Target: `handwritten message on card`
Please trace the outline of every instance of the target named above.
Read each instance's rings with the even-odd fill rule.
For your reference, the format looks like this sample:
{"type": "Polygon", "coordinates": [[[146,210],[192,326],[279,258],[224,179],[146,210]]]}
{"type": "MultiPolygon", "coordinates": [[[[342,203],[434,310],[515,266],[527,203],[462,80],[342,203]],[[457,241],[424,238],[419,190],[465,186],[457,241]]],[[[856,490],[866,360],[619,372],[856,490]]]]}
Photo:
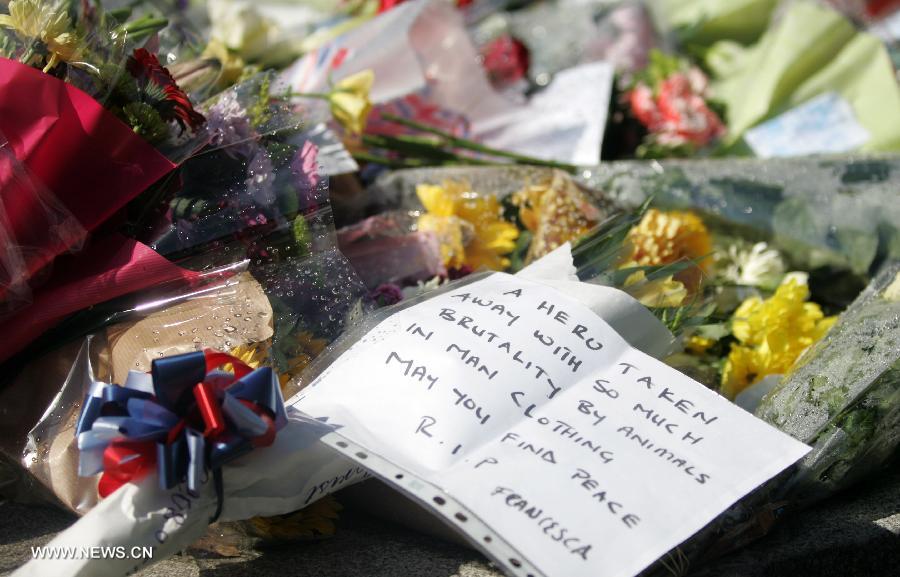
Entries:
{"type": "Polygon", "coordinates": [[[634,575],[707,524],[728,506],[803,456],[808,448],[659,361],[629,346],[609,325],[577,301],[545,285],[499,273],[442,294],[390,316],[360,340],[292,402],[297,409],[340,427],[339,434],[442,490],[502,536],[521,556],[546,575],[623,577],[634,575]]]}

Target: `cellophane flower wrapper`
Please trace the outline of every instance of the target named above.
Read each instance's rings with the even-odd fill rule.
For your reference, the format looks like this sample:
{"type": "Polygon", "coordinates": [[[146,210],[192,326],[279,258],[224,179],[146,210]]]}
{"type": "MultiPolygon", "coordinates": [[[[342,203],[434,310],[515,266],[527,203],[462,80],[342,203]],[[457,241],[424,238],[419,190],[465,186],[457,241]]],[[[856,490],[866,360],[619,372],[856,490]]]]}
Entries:
{"type": "Polygon", "coordinates": [[[470,28],[476,42],[483,45],[502,33],[521,41],[528,50],[527,68],[524,72],[533,84],[544,87],[556,73],[581,64],[603,60],[612,63],[619,74],[629,76],[643,68],[647,63],[649,51],[661,44],[644,1],[629,1],[612,4],[605,2],[574,2],[566,0],[557,1],[495,12],[485,15],[470,28]]]}
{"type": "MultiPolygon", "coordinates": [[[[68,247],[69,251],[78,249],[86,236],[85,228],[60,201],[38,181],[30,177],[27,170],[7,147],[4,137],[0,134],[4,141],[0,146],[0,173],[8,175],[7,186],[14,186],[21,195],[30,200],[32,220],[35,226],[45,224],[42,233],[51,245],[68,247]]],[[[6,202],[0,202],[0,290],[3,296],[0,306],[0,319],[30,304],[32,297],[30,264],[35,260],[46,261],[55,257],[53,249],[39,246],[28,247],[18,243],[11,217],[19,218],[18,212],[7,211],[6,202]],[[35,255],[35,252],[50,252],[44,255],[35,255]]]]}
{"type": "MultiPolygon", "coordinates": [[[[336,247],[326,177],[320,174],[316,148],[303,121],[303,113],[280,97],[271,75],[258,75],[214,97],[202,109],[208,120],[204,129],[206,144],[149,192],[157,197],[128,205],[123,241],[152,257],[151,261],[184,272],[172,280],[171,289],[156,286],[168,277],[153,277],[153,268],[143,271],[148,281],[111,300],[98,296],[86,302],[79,301],[63,314],[44,319],[43,333],[21,346],[22,351],[3,365],[20,379],[6,389],[10,395],[23,394],[29,382],[42,381],[31,369],[38,363],[64,365],[67,357],[55,355],[61,346],[69,347],[69,355],[83,337],[142,311],[154,310],[154,303],[178,299],[196,303],[196,318],[216,317],[211,322],[191,321],[193,333],[180,328],[173,338],[179,346],[163,346],[156,334],[143,332],[132,337],[139,350],[118,356],[129,359],[113,376],[121,381],[123,366],[149,371],[149,359],[183,352],[180,347],[225,349],[254,344],[246,353],[259,362],[270,364],[286,378],[296,373],[342,331],[346,316],[362,295],[362,284],[336,247]],[[242,324],[254,320],[253,314],[221,314],[215,299],[203,300],[206,288],[195,300],[193,287],[239,265],[265,295],[272,330],[265,336],[239,341],[242,324]]],[[[30,429],[41,414],[47,412],[47,395],[29,401],[30,411],[14,420],[18,425],[6,451],[18,459],[21,454],[23,425],[30,429]]],[[[101,254],[100,265],[114,267],[114,281],[126,273],[116,258],[101,254]]],[[[68,507],[82,511],[82,496],[61,498],[68,507]]],[[[60,389],[61,376],[42,383],[48,393],[60,389]]],[[[36,466],[49,472],[42,451],[33,449],[36,466]]],[[[45,441],[59,436],[51,432],[40,435],[45,441]]],[[[116,248],[106,241],[98,249],[116,248]]],[[[50,296],[60,287],[48,286],[50,296]]],[[[155,311],[159,318],[165,317],[166,311],[155,311]]],[[[89,280],[104,279],[87,274],[89,280]]]]}
{"type": "MultiPolygon", "coordinates": [[[[510,269],[514,271],[548,254],[565,242],[574,240],[610,215],[614,207],[609,203],[593,198],[563,171],[526,167],[447,167],[398,170],[382,174],[368,189],[366,212],[376,215],[338,230],[339,245],[371,288],[385,282],[402,283],[426,281],[436,276],[446,276],[449,265],[441,260],[441,247],[448,242],[441,231],[423,230],[419,219],[428,212],[417,192],[419,186],[436,186],[462,191],[469,200],[495,198],[502,215],[498,222],[518,223],[523,208],[535,217],[521,228],[518,239],[523,250],[510,269]]],[[[480,232],[479,225],[451,215],[450,220],[458,218],[464,247],[480,232]]]]}
{"type": "Polygon", "coordinates": [[[829,288],[847,304],[862,290],[868,277],[877,271],[881,263],[898,256],[900,249],[900,209],[893,200],[900,165],[895,157],[877,155],[827,158],[751,160],[747,159],[641,162],[611,162],[597,167],[584,175],[585,184],[624,206],[637,206],[651,196],[657,206],[671,209],[694,210],[712,226],[752,240],[765,240],[781,251],[796,270],[837,272],[846,271],[859,278],[851,287],[835,285],[829,288]]]}
{"type": "Polygon", "coordinates": [[[319,148],[308,136],[306,110],[295,107],[278,95],[283,88],[271,73],[253,77],[213,97],[205,103],[207,145],[182,163],[169,186],[158,193],[162,201],[145,209],[143,205],[132,207],[130,224],[135,236],[161,254],[192,268],[214,265],[246,258],[267,262],[312,253],[332,244],[333,221],[328,200],[328,180],[320,171],[319,148]]]}
{"type": "MultiPolygon", "coordinates": [[[[14,330],[4,336],[3,359],[21,350],[45,330],[77,310],[150,285],[162,278],[190,277],[199,272],[248,258],[260,265],[308,254],[333,246],[332,218],[327,195],[327,178],[319,172],[318,149],[305,122],[305,112],[280,99],[271,75],[258,75],[214,97],[201,108],[207,119],[197,138],[198,147],[173,170],[117,213],[115,232],[94,239],[88,251],[67,262],[36,296],[41,307],[20,312],[20,316],[36,310],[39,316],[33,323],[22,323],[19,317],[7,321],[14,330]],[[134,272],[126,283],[120,269],[129,264],[134,272]],[[114,258],[107,253],[115,246],[126,247],[114,258]]],[[[344,148],[326,140],[325,144],[339,153],[344,148]]]]}
{"type": "MultiPolygon", "coordinates": [[[[182,101],[166,111],[174,116],[162,118],[151,105],[142,103],[134,57],[139,51],[150,59],[155,58],[145,47],[155,48],[153,34],[131,34],[127,29],[130,10],[110,14],[84,4],[69,14],[53,3],[17,2],[10,24],[0,27],[0,110],[0,139],[4,144],[4,159],[0,168],[0,200],[5,217],[2,251],[4,255],[0,285],[3,316],[7,316],[29,303],[35,286],[46,279],[55,257],[80,249],[89,234],[173,168],[203,142],[196,130],[197,116],[188,116],[189,127],[178,113],[188,115],[182,101]],[[156,114],[155,132],[141,131],[136,123],[139,115],[156,114]],[[46,46],[29,34],[58,35],[46,46]]],[[[158,101],[169,107],[175,96],[188,98],[174,92],[158,101]]],[[[146,24],[154,19],[149,15],[139,23],[146,24]]]]}
{"type": "Polygon", "coordinates": [[[611,66],[603,63],[589,64],[584,76],[571,76],[551,98],[536,97],[527,104],[512,101],[493,88],[479,61],[478,53],[467,32],[462,14],[451,4],[430,0],[425,2],[404,2],[386,11],[308,53],[284,71],[284,78],[297,93],[326,93],[330,85],[358,72],[371,70],[376,78],[369,95],[374,107],[365,130],[370,134],[393,136],[410,132],[405,128],[381,118],[381,113],[390,113],[437,127],[455,135],[475,139],[488,146],[561,162],[592,163],[599,159],[606,108],[593,105],[608,98],[612,75],[611,66]]]}
{"type": "MultiPolygon", "coordinates": [[[[98,504],[97,477],[78,477],[79,453],[74,433],[84,399],[96,382],[124,383],[130,371],[149,372],[154,360],[194,351],[210,349],[233,353],[257,366],[271,366],[284,380],[299,372],[344,330],[344,326],[367,309],[360,299],[365,292],[348,262],[334,248],[260,267],[245,261],[209,271],[189,285],[169,283],[100,305],[93,318],[85,313],[80,320],[83,330],[70,332],[71,339],[22,367],[0,393],[8,418],[3,424],[3,451],[10,461],[18,461],[29,474],[21,477],[20,497],[40,498],[42,494],[81,515],[98,504]]],[[[286,514],[304,505],[298,502],[294,508],[279,511],[286,514]]]]}
{"type": "Polygon", "coordinates": [[[763,400],[755,414],[813,447],[813,451],[801,461],[797,472],[781,491],[785,499],[807,503],[813,502],[845,488],[882,467],[894,457],[900,440],[900,318],[900,264],[896,261],[887,265],[841,316],[838,322],[823,339],[806,352],[799,362],[763,400]]]}
{"type": "Polygon", "coordinates": [[[242,342],[267,340],[272,334],[272,311],[260,287],[246,271],[248,262],[244,262],[211,271],[189,282],[172,281],[98,305],[95,310],[70,318],[67,334],[50,335],[52,343],[22,367],[8,367],[10,373],[0,392],[4,412],[2,452],[13,462],[17,462],[25,471],[4,471],[20,480],[19,498],[50,496],[50,500],[82,514],[97,503],[96,481],[77,476],[78,453],[74,436],[75,422],[90,384],[83,379],[85,363],[94,366],[94,377],[99,380],[123,382],[129,370],[149,370],[150,361],[158,356],[193,350],[194,346],[224,347],[225,341],[242,342]],[[238,336],[225,338],[224,326],[239,326],[238,336]],[[243,313],[245,308],[252,312],[251,323],[232,313],[237,309],[243,313]],[[254,303],[257,309],[245,305],[245,300],[254,303]],[[77,364],[82,371],[73,371],[77,364]]]}

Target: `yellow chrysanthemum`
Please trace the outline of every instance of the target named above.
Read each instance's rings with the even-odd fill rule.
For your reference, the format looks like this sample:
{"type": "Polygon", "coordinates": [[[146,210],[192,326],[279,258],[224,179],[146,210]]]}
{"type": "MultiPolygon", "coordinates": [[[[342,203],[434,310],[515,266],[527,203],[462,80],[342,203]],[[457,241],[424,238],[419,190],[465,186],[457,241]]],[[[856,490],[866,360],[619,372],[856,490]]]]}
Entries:
{"type": "Polygon", "coordinates": [[[372,104],[368,97],[374,81],[374,74],[372,70],[365,70],[344,78],[336,83],[328,95],[331,111],[335,119],[350,133],[356,135],[361,134],[365,129],[368,116],[372,108],[372,104]]]}
{"type": "Polygon", "coordinates": [[[417,194],[427,212],[419,217],[418,230],[434,233],[440,241],[442,257],[445,265],[451,268],[469,267],[473,269],[486,268],[493,270],[503,270],[509,267],[510,261],[505,256],[514,251],[519,232],[514,224],[502,220],[501,207],[496,195],[482,195],[472,192],[468,184],[463,182],[445,181],[441,186],[424,184],[417,186],[417,194]]]}
{"type": "MultiPolygon", "coordinates": [[[[258,343],[244,344],[234,348],[229,353],[230,355],[245,363],[254,369],[259,367],[268,361],[269,353],[268,343],[264,342],[256,342],[258,343]]],[[[223,369],[230,370],[234,368],[227,364],[223,369]]]]}
{"type": "Polygon", "coordinates": [[[334,535],[336,528],[334,521],[338,519],[341,506],[332,496],[326,496],[303,509],[289,514],[272,517],[255,517],[250,520],[250,525],[255,533],[266,540],[275,541],[291,541],[329,536],[334,535]]]}
{"type": "Polygon", "coordinates": [[[682,305],[688,294],[684,285],[671,276],[647,281],[645,271],[640,270],[631,274],[625,281],[623,287],[625,291],[644,305],[648,307],[677,307],[682,305]]]}
{"type": "Polygon", "coordinates": [[[786,373],[805,350],[824,335],[836,321],[836,317],[825,317],[818,304],[807,302],[809,295],[808,285],[791,277],[779,286],[773,296],[765,300],[755,297],[748,298],[735,311],[732,321],[732,333],[739,342],[732,346],[723,371],[721,392],[731,399],[748,386],[757,382],[767,375],[786,373]]]}
{"type": "Polygon", "coordinates": [[[624,260],[644,266],[657,266],[692,260],[699,264],[695,267],[691,267],[676,274],[674,278],[682,282],[691,293],[698,289],[704,273],[708,271],[710,264],[706,257],[712,252],[712,241],[708,230],[700,218],[693,213],[680,211],[665,212],[655,209],[649,209],[640,222],[629,231],[627,239],[631,247],[631,252],[624,260]]]}
{"type": "Polygon", "coordinates": [[[687,338],[685,342],[685,349],[696,355],[702,355],[709,349],[716,344],[717,340],[710,338],[694,334],[687,338]]]}
{"type": "Polygon", "coordinates": [[[292,346],[284,352],[288,357],[288,364],[287,368],[282,386],[289,380],[300,374],[317,356],[321,354],[328,344],[327,340],[314,337],[312,333],[308,332],[301,332],[292,336],[292,346]]]}
{"type": "Polygon", "coordinates": [[[569,175],[559,170],[553,170],[546,177],[529,184],[513,195],[512,200],[519,210],[519,218],[527,229],[534,235],[529,247],[526,264],[548,254],[566,242],[574,240],[588,232],[600,220],[601,214],[569,175]]]}
{"type": "Polygon", "coordinates": [[[43,70],[46,72],[53,68],[60,61],[70,61],[76,57],[79,51],[80,44],[76,35],[72,30],[72,24],[67,13],[63,10],[56,10],[53,4],[37,0],[12,0],[9,4],[9,15],[0,14],[0,25],[14,30],[17,35],[27,40],[38,40],[44,44],[50,57],[43,70]]]}

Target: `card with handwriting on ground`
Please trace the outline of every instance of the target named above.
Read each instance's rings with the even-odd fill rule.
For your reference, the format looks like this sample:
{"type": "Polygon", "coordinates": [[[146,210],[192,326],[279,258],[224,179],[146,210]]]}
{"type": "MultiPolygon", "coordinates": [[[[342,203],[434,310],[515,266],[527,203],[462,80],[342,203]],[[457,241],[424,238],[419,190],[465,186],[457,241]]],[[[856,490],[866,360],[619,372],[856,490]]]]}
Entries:
{"type": "Polygon", "coordinates": [[[659,361],[631,347],[601,319],[577,301],[546,285],[499,273],[438,295],[388,317],[349,350],[292,402],[297,409],[338,426],[341,437],[361,448],[357,459],[388,478],[387,473],[372,464],[372,455],[404,472],[387,479],[405,487],[430,486],[439,494],[427,503],[434,510],[452,508],[465,513],[443,514],[513,574],[527,566],[547,576],[631,577],[702,528],[733,503],[802,457],[808,448],[659,361]],[[477,521],[479,528],[487,527],[514,551],[500,552],[472,526],[477,521]]]}

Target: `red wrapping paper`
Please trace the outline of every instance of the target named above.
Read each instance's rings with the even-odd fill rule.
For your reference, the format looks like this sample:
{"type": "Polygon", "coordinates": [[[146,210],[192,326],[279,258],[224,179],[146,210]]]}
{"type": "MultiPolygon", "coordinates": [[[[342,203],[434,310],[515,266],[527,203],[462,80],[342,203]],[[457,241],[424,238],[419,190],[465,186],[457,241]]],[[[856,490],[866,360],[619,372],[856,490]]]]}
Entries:
{"type": "MultiPolygon", "coordinates": [[[[73,217],[85,234],[93,230],[157,180],[174,169],[175,165],[87,94],[73,86],[33,68],[11,60],[0,58],[0,146],[9,151],[25,173],[14,174],[12,161],[0,162],[0,202],[6,213],[5,225],[8,235],[0,234],[0,255],[19,249],[24,259],[23,270],[14,271],[12,284],[25,282],[59,255],[70,249],[73,241],[72,234],[52,234],[61,217],[73,217]],[[48,198],[53,209],[48,212],[48,198]]],[[[5,290],[0,286],[0,301],[6,298],[5,290]]]]}
{"type": "Polygon", "coordinates": [[[115,234],[95,240],[91,246],[76,255],[59,259],[54,268],[52,276],[41,290],[36,293],[33,304],[7,320],[0,327],[0,363],[19,351],[71,313],[107,300],[168,281],[181,280],[190,283],[199,279],[199,273],[180,268],[140,242],[115,234]]]}

